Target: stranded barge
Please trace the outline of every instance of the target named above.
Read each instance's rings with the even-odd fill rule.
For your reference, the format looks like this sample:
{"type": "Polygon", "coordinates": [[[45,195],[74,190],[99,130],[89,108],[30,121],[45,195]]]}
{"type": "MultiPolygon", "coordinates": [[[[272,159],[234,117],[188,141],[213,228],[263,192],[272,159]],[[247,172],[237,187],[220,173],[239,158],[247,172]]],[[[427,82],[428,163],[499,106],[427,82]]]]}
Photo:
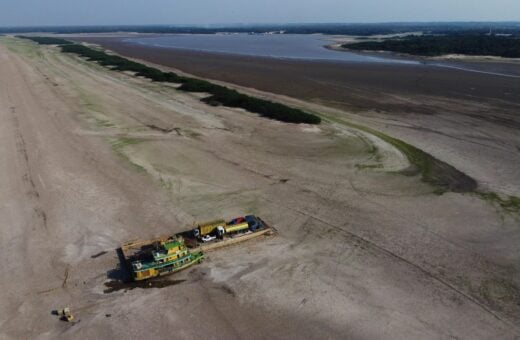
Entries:
{"type": "Polygon", "coordinates": [[[139,281],[180,271],[200,262],[204,259],[204,252],[212,250],[254,238],[263,235],[271,235],[275,230],[258,217],[251,214],[243,217],[238,217],[228,221],[221,219],[206,223],[202,223],[191,229],[171,236],[165,236],[150,240],[139,240],[126,243],[120,248],[122,260],[132,273],[132,277],[135,281],[139,281]]]}
{"type": "Polygon", "coordinates": [[[172,273],[185,269],[196,263],[200,263],[204,257],[203,252],[190,252],[187,248],[182,238],[178,238],[164,241],[155,242],[148,249],[136,254],[134,258],[131,262],[134,280],[138,281],[161,275],[172,273]]]}

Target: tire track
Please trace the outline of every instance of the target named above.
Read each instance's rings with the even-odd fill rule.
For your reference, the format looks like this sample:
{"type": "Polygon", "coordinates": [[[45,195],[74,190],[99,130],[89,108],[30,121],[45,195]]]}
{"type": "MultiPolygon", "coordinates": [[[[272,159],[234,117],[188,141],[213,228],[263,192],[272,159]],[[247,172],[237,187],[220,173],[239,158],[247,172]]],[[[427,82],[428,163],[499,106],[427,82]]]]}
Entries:
{"type": "Polygon", "coordinates": [[[40,194],[35,184],[31,171],[29,163],[30,163],[25,140],[22,133],[20,123],[17,114],[16,107],[12,106],[10,110],[12,117],[14,129],[16,149],[22,160],[23,165],[22,178],[23,182],[28,186],[27,196],[34,201],[34,205],[33,212],[36,216],[45,230],[47,230],[47,215],[40,202],[40,194]]]}
{"type": "Polygon", "coordinates": [[[483,303],[469,294],[460,289],[446,280],[431,272],[421,266],[390,250],[364,237],[343,228],[324,219],[309,211],[305,211],[262,196],[262,199],[269,203],[284,206],[287,210],[291,210],[297,213],[319,222],[353,239],[366,245],[371,248],[413,268],[449,290],[454,292],[465,299],[478,307],[486,313],[503,323],[518,331],[518,326],[483,303]]]}

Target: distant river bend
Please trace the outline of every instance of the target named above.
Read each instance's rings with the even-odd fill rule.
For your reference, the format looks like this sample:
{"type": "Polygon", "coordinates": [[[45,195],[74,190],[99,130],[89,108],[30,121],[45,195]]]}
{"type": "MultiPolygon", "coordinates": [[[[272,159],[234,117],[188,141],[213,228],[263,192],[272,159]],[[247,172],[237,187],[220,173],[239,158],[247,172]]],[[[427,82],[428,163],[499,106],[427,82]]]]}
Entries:
{"type": "Polygon", "coordinates": [[[396,64],[415,66],[425,65],[446,68],[461,71],[482,73],[494,76],[516,78],[520,78],[520,63],[515,67],[510,65],[504,67],[497,63],[444,62],[419,60],[412,57],[406,58],[389,55],[379,56],[373,53],[369,54],[333,50],[324,47],[333,43],[332,38],[324,35],[316,34],[303,35],[293,34],[169,34],[160,36],[131,38],[124,39],[125,43],[163,48],[245,56],[314,61],[330,62],[363,63],[396,64]]]}

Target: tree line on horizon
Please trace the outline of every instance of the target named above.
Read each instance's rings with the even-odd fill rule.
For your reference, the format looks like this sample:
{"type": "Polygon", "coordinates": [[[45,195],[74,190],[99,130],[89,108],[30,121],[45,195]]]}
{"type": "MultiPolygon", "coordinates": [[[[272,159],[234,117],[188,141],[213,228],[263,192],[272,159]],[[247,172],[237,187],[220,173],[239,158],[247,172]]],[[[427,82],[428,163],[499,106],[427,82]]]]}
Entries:
{"type": "Polygon", "coordinates": [[[423,56],[437,56],[451,54],[494,56],[509,58],[520,58],[520,37],[510,36],[484,35],[414,35],[396,39],[389,39],[381,41],[366,41],[341,45],[345,48],[354,50],[387,51],[423,56]]]}
{"type": "Polygon", "coordinates": [[[207,26],[146,25],[114,25],[80,26],[32,27],[0,27],[0,33],[13,33],[44,32],[62,34],[121,32],[187,34],[212,34],[224,32],[235,33],[250,33],[259,34],[268,32],[281,31],[287,34],[317,34],[368,36],[377,35],[398,34],[410,32],[422,32],[426,34],[486,34],[490,32],[520,36],[520,22],[400,22],[392,23],[310,23],[304,24],[300,23],[274,24],[255,24],[207,26]]]}

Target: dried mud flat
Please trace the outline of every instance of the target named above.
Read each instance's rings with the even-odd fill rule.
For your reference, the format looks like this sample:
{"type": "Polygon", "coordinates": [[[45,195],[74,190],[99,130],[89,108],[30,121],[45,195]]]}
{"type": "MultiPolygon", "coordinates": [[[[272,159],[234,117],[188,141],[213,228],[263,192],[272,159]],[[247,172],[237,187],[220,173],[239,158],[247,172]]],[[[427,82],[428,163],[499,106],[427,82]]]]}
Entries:
{"type": "MultiPolygon", "coordinates": [[[[109,70],[69,55],[62,55],[55,47],[41,47],[9,38],[0,38],[0,166],[0,213],[2,217],[0,253],[6,274],[0,278],[0,338],[163,338],[174,333],[177,338],[506,338],[519,337],[520,296],[518,215],[504,212],[476,195],[448,193],[440,196],[417,176],[404,176],[398,172],[410,164],[397,148],[342,121],[347,118],[378,128],[386,125],[373,117],[361,118],[339,109],[249,90],[248,91],[321,112],[335,119],[316,127],[278,123],[240,110],[208,106],[198,101],[199,95],[180,93],[173,86],[161,85],[109,70]],[[117,247],[125,241],[179,231],[192,222],[222,216],[230,217],[246,212],[257,214],[278,228],[278,236],[210,253],[207,261],[148,289],[123,289],[109,280],[117,279],[117,247]],[[50,311],[65,306],[70,306],[78,321],[73,324],[60,322],[50,311]]],[[[451,163],[453,157],[441,147],[434,150],[437,157],[451,163]]],[[[486,185],[502,193],[502,183],[492,178],[486,185]]],[[[518,195],[516,186],[507,190],[518,195]]]]}

